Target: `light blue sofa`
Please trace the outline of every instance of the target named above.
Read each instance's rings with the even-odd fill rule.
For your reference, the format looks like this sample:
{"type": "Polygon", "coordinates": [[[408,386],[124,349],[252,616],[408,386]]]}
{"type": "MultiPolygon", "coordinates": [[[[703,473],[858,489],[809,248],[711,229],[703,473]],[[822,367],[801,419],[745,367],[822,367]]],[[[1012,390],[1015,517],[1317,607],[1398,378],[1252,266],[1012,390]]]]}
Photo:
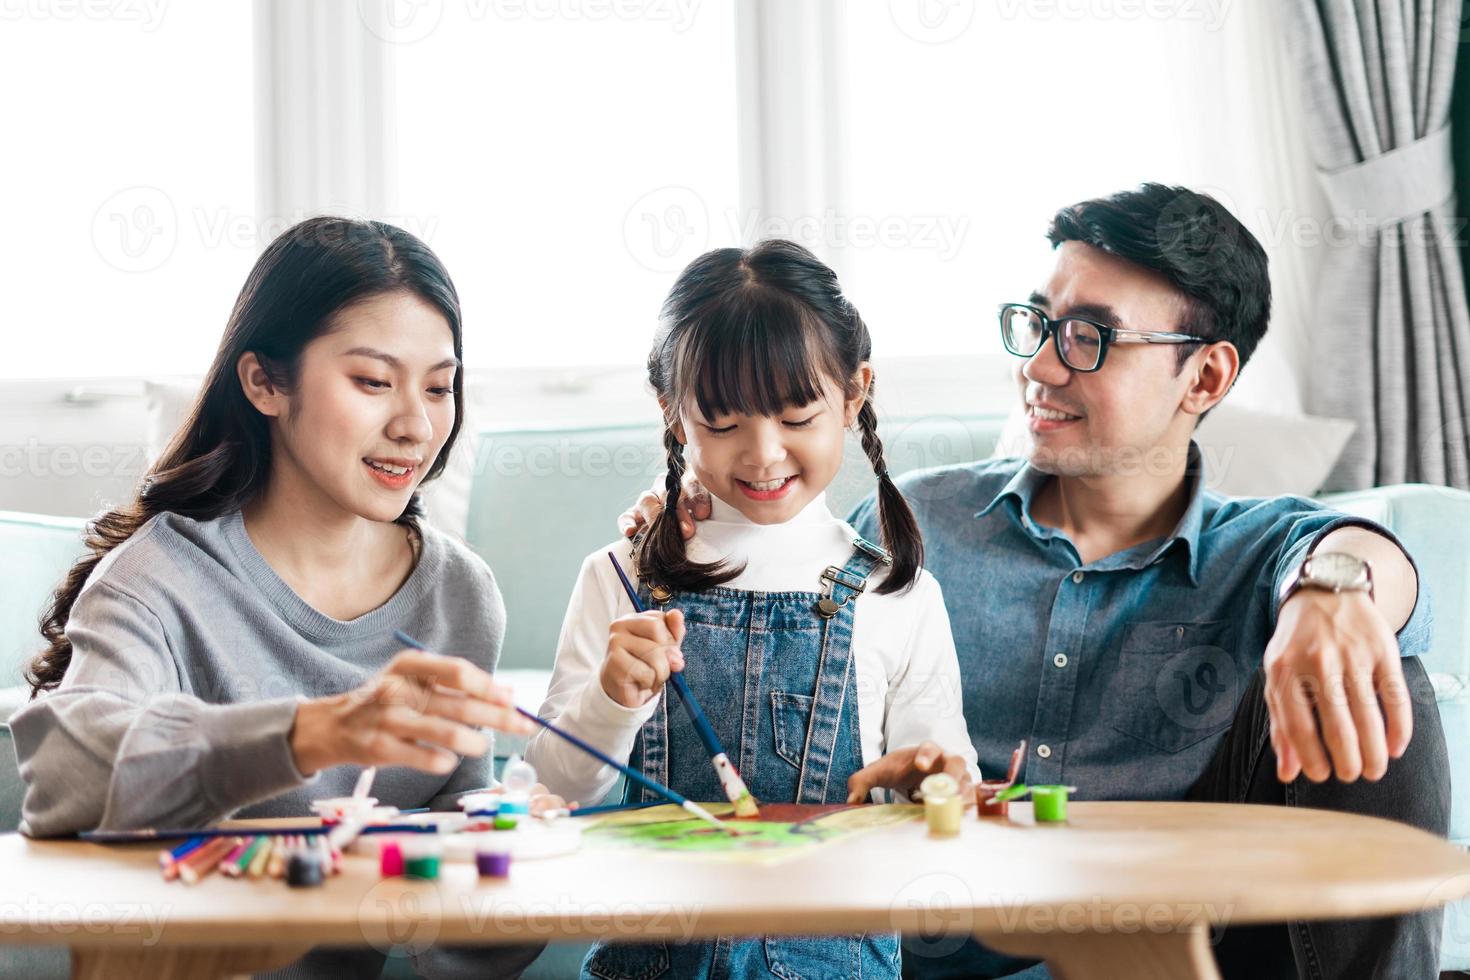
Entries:
{"type": "MultiPolygon", "coordinates": [[[[501,669],[517,673],[549,671],[565,604],[583,557],[614,538],[616,517],[665,467],[657,431],[651,426],[490,430],[479,433],[466,540],[496,571],[507,604],[508,628],[501,669]]],[[[1455,799],[1451,838],[1470,846],[1470,581],[1466,555],[1470,550],[1470,494],[1425,486],[1398,486],[1326,498],[1333,506],[1380,521],[1398,533],[1415,555],[1434,594],[1436,632],[1433,650],[1424,660],[1434,680],[1454,770],[1455,799]]],[[[79,549],[80,521],[0,513],[0,537],[7,559],[0,567],[0,722],[21,693],[6,686],[19,683],[19,665],[36,647],[35,625],[42,602],[79,549]]],[[[881,429],[894,473],[990,456],[1004,420],[994,416],[888,419],[881,429]]],[[[865,459],[855,446],[828,496],[834,512],[842,514],[873,487],[865,459]]],[[[1448,910],[1442,963],[1445,970],[1470,970],[1470,901],[1448,910]]],[[[6,727],[0,723],[0,831],[15,827],[20,789],[6,727]]],[[[533,968],[532,976],[563,976],[581,954],[577,947],[553,947],[533,968]]],[[[0,953],[0,974],[8,975],[19,966],[12,953],[0,953]]]]}

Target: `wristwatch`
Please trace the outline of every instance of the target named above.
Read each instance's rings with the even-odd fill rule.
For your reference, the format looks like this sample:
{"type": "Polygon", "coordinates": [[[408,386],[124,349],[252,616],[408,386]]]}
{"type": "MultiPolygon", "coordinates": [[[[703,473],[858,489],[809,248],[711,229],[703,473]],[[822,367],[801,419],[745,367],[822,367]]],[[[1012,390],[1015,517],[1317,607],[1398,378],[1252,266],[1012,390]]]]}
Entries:
{"type": "Polygon", "coordinates": [[[1335,593],[1350,592],[1365,592],[1373,599],[1374,589],[1370,563],[1356,556],[1341,552],[1325,552],[1318,554],[1309,554],[1297,570],[1287,581],[1281,590],[1278,602],[1278,609],[1299,590],[1305,588],[1319,589],[1335,593]]]}

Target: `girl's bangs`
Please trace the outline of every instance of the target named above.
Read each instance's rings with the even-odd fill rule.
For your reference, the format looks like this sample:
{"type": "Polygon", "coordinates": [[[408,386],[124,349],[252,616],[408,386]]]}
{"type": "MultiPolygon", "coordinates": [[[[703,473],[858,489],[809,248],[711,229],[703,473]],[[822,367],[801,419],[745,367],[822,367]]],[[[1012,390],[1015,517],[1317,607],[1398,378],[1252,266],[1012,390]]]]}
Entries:
{"type": "Polygon", "coordinates": [[[768,294],[755,301],[748,290],[744,295],[703,312],[704,323],[685,332],[675,353],[672,387],[677,406],[693,401],[706,421],[723,415],[776,416],[791,408],[807,405],[823,398],[825,378],[840,379],[842,374],[836,355],[823,341],[825,330],[796,304],[768,294]]]}

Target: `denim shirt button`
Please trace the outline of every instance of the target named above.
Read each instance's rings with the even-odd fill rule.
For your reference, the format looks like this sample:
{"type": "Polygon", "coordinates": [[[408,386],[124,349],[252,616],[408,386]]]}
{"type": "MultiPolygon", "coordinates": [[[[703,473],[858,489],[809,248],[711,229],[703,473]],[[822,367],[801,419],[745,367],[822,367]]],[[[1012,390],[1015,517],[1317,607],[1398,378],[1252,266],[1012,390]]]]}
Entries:
{"type": "Polygon", "coordinates": [[[1051,749],[1047,744],[1042,744],[1037,746],[1037,754],[1042,758],[1049,758],[1051,755],[1051,749]]]}
{"type": "Polygon", "coordinates": [[[1065,668],[1068,662],[1068,657],[1063,653],[1058,653],[1054,655],[1053,662],[1057,668],[1065,668]]]}
{"type": "Polygon", "coordinates": [[[1071,579],[1073,583],[1080,584],[1084,578],[1084,574],[1081,570],[1072,572],[1071,579]]]}

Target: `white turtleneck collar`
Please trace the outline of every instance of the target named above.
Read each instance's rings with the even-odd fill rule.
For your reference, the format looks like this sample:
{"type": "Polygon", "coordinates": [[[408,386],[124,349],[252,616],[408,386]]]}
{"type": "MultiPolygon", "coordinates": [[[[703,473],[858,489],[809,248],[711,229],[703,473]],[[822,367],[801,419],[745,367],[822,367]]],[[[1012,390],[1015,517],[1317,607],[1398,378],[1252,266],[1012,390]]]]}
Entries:
{"type": "Polygon", "coordinates": [[[779,524],[757,524],[735,507],[727,503],[714,494],[710,494],[711,506],[711,515],[709,522],[743,525],[756,529],[775,529],[791,525],[832,521],[834,517],[827,508],[825,491],[819,494],[791,519],[779,524]]]}
{"type": "Polygon", "coordinates": [[[744,572],[726,584],[732,588],[765,592],[788,591],[818,591],[822,587],[821,572],[830,565],[843,565],[851,555],[855,531],[829,511],[823,492],[791,519],[780,524],[760,525],[711,494],[712,518],[699,522],[695,537],[688,544],[688,555],[700,562],[720,561],[744,566],[744,572]]]}

